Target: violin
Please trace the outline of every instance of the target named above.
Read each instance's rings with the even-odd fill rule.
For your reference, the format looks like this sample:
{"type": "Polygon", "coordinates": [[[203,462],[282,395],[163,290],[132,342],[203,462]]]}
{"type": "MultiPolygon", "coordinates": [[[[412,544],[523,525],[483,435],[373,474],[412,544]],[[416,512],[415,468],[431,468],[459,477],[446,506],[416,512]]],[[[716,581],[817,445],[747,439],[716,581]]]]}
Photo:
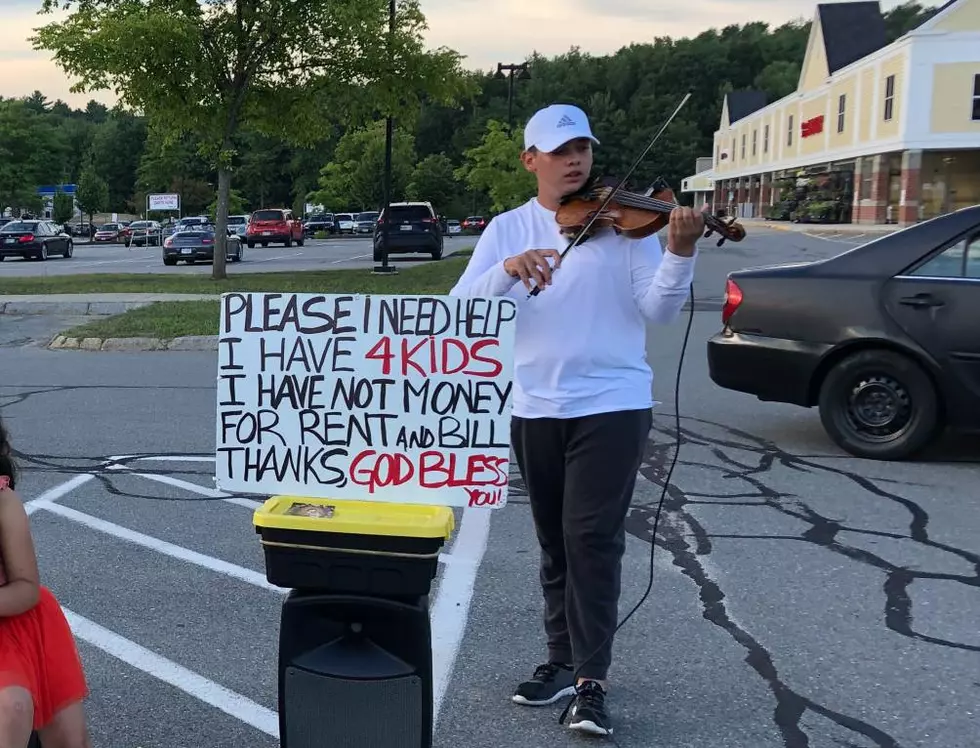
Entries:
{"type": "MultiPolygon", "coordinates": [[[[636,159],[626,174],[615,187],[600,186],[600,180],[593,179],[581,190],[565,197],[555,216],[563,235],[573,237],[559,256],[563,259],[574,248],[594,233],[595,228],[610,228],[631,238],[646,237],[668,226],[670,213],[678,206],[673,191],[663,179],[657,179],[649,196],[622,190],[625,184],[692,95],[689,91],[636,159]]],[[[745,235],[744,227],[738,226],[734,217],[728,223],[708,213],[702,213],[706,231],[705,238],[716,232],[721,236],[717,243],[720,247],[726,240],[741,241],[745,235]]],[[[537,296],[541,291],[541,286],[536,286],[529,292],[528,299],[537,296]]]]}
{"type": "MultiPolygon", "coordinates": [[[[580,190],[564,197],[556,214],[556,219],[563,235],[570,238],[582,235],[580,242],[592,237],[597,229],[612,228],[619,234],[632,238],[645,238],[667,227],[671,211],[678,207],[674,193],[665,180],[657,178],[649,196],[619,189],[611,199],[607,199],[616,188],[603,184],[602,178],[594,178],[580,190]]],[[[706,228],[705,239],[715,233],[721,235],[716,245],[720,246],[727,240],[738,242],[745,238],[746,232],[734,217],[727,222],[709,213],[702,213],[706,228]]]]}

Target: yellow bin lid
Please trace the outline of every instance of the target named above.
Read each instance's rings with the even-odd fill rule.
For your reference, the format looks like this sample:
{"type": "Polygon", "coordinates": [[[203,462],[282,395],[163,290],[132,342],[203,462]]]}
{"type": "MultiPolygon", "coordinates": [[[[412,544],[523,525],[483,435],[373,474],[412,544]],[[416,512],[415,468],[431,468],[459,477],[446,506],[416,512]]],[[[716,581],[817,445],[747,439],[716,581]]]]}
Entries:
{"type": "Polygon", "coordinates": [[[255,527],[313,532],[424,538],[450,538],[455,522],[455,516],[451,508],[444,506],[422,505],[381,502],[324,499],[288,496],[273,496],[254,512],[253,521],[255,527]]]}

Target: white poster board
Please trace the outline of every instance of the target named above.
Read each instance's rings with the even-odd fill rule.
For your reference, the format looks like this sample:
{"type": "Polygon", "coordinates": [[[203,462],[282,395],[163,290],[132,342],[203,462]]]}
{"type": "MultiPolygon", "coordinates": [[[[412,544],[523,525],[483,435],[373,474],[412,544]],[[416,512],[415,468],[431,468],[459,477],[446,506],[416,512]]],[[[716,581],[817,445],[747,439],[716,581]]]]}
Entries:
{"type": "Polygon", "coordinates": [[[504,507],[508,494],[516,302],[507,298],[462,298],[442,296],[336,295],[262,293],[227,293],[222,295],[218,361],[216,483],[225,492],[491,508],[504,507]]]}
{"type": "Polygon", "coordinates": [[[152,194],[148,196],[148,211],[180,211],[180,194],[152,194]]]}

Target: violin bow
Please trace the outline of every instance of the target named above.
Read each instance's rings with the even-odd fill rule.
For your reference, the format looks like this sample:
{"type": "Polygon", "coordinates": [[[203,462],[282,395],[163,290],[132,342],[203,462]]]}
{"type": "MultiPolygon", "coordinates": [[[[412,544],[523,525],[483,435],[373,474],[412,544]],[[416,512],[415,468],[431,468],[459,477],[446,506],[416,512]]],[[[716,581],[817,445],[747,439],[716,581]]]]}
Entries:
{"type": "MultiPolygon", "coordinates": [[[[560,254],[562,260],[570,250],[579,245],[593,224],[607,207],[615,196],[625,185],[634,172],[679,112],[686,104],[692,95],[689,91],[683,99],[638,157],[620,181],[607,196],[585,225],[560,254]]],[[[541,286],[534,286],[527,298],[537,296],[541,290],[541,286]]]]}

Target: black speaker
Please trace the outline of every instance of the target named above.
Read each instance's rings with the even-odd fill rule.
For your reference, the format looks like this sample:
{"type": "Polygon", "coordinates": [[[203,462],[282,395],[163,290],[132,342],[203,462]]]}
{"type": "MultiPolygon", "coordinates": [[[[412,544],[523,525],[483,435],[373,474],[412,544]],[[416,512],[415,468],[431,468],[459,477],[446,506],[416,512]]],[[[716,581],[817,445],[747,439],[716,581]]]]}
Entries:
{"type": "Polygon", "coordinates": [[[279,644],[279,715],[281,748],[432,748],[433,695],[430,622],[427,596],[398,599],[292,590],[283,603],[279,644]]]}

